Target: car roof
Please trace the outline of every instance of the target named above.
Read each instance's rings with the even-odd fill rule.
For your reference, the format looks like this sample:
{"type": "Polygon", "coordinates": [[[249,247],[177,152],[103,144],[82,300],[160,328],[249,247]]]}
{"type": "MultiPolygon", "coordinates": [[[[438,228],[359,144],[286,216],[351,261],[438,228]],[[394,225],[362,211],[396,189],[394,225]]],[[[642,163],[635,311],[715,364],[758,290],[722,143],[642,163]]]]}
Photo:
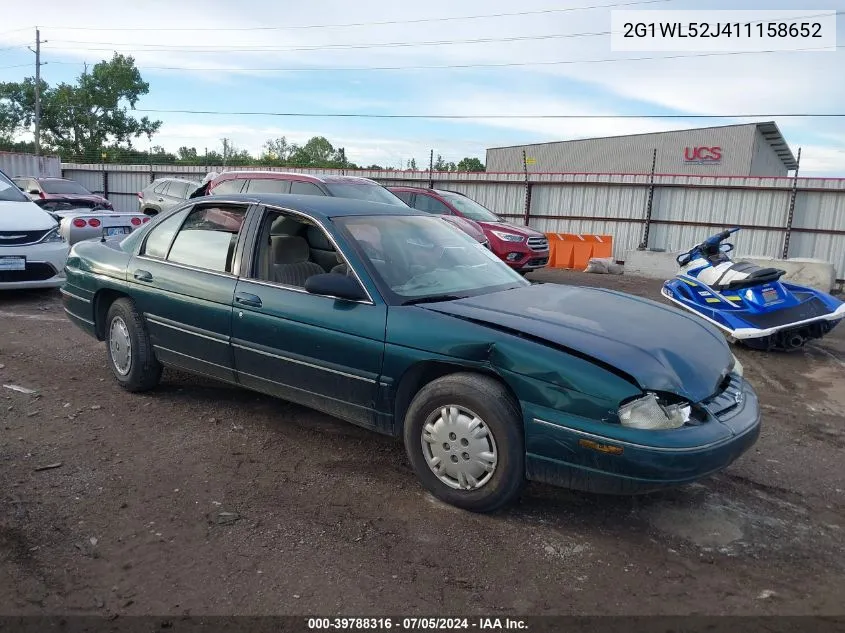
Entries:
{"type": "Polygon", "coordinates": [[[378,184],[375,180],[356,176],[336,175],[319,175],[296,172],[290,172],[266,170],[233,170],[220,173],[215,179],[216,180],[226,177],[225,179],[239,179],[231,176],[240,176],[245,179],[251,177],[260,176],[271,179],[275,177],[279,179],[300,178],[324,183],[349,184],[378,184]]]}
{"type": "Polygon", "coordinates": [[[430,216],[430,214],[402,205],[392,204],[347,198],[302,194],[259,194],[232,194],[214,195],[196,198],[194,202],[220,200],[254,202],[269,206],[275,206],[304,212],[314,216],[326,218],[331,217],[377,215],[430,216]]]}

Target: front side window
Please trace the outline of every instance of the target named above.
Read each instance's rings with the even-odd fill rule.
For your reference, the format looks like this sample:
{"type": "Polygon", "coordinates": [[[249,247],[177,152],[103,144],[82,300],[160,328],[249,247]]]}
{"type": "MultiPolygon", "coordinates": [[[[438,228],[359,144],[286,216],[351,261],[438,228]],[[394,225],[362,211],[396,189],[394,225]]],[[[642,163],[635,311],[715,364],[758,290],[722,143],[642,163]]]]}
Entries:
{"type": "Polygon", "coordinates": [[[423,194],[417,194],[414,204],[414,208],[429,213],[441,215],[450,215],[451,213],[449,208],[437,199],[431,196],[423,194]]]}
{"type": "Polygon", "coordinates": [[[0,174],[0,201],[24,202],[29,201],[29,198],[10,180],[1,173],[0,174]]]}
{"type": "Polygon", "coordinates": [[[396,195],[385,188],[377,184],[368,182],[358,183],[339,183],[329,182],[325,184],[332,196],[344,198],[356,199],[395,205],[406,206],[396,195]]]}
{"type": "Polygon", "coordinates": [[[346,260],[336,249],[324,230],[317,222],[307,217],[273,211],[267,211],[259,232],[258,243],[251,271],[251,277],[258,280],[272,282],[292,288],[303,288],[308,278],[312,276],[328,273],[348,274],[349,270],[346,260]]]}
{"type": "Polygon", "coordinates": [[[531,284],[504,263],[494,254],[465,233],[457,230],[437,217],[390,215],[377,216],[353,216],[334,218],[335,222],[368,262],[376,280],[394,303],[409,303],[425,299],[467,297],[531,284]]]}
{"type": "Polygon", "coordinates": [[[461,212],[464,216],[476,221],[489,222],[501,222],[500,218],[487,208],[467,197],[457,194],[442,191],[441,195],[453,206],[461,212]]]}
{"type": "Polygon", "coordinates": [[[153,192],[157,194],[164,195],[169,183],[169,181],[163,181],[155,186],[153,190],[153,192]]]}
{"type": "Polygon", "coordinates": [[[391,192],[400,199],[404,203],[409,206],[411,205],[411,199],[414,193],[401,191],[399,192],[391,192]]]}
{"type": "Polygon", "coordinates": [[[323,191],[318,186],[313,183],[304,181],[292,181],[290,192],[291,194],[314,195],[325,195],[323,191]]]}
{"type": "Polygon", "coordinates": [[[202,206],[191,211],[176,235],[167,257],[168,261],[219,272],[232,273],[232,262],[237,238],[244,220],[246,209],[242,207],[220,206],[202,206]]]}

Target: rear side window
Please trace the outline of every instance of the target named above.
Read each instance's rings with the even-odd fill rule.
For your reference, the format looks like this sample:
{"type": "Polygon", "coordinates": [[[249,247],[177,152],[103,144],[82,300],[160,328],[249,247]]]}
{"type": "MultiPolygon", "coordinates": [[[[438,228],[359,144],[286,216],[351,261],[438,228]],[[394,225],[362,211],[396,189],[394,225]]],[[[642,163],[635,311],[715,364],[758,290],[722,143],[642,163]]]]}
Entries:
{"type": "Polygon", "coordinates": [[[275,179],[262,178],[260,179],[252,179],[248,181],[246,192],[251,193],[288,193],[290,190],[290,181],[275,179]]]}
{"type": "Polygon", "coordinates": [[[169,261],[219,272],[231,273],[235,246],[245,215],[245,207],[214,206],[196,208],[190,213],[176,236],[167,258],[169,261]]]}
{"type": "Polygon", "coordinates": [[[189,209],[185,209],[161,222],[162,223],[152,229],[147,239],[141,254],[149,257],[165,259],[173,238],[189,211],[189,209]]]}
{"type": "Polygon", "coordinates": [[[241,179],[233,179],[229,180],[226,180],[216,185],[210,193],[214,195],[240,193],[245,181],[241,179]]]}
{"type": "Polygon", "coordinates": [[[302,181],[293,181],[291,184],[291,194],[316,195],[325,195],[321,189],[316,185],[310,182],[302,181]]]}
{"type": "Polygon", "coordinates": [[[417,194],[414,204],[414,208],[428,213],[446,215],[452,214],[448,207],[438,200],[430,196],[423,194],[417,194]]]}
{"type": "Polygon", "coordinates": [[[183,199],[187,198],[188,187],[188,183],[183,182],[179,181],[171,181],[169,187],[167,191],[167,196],[183,199]]]}

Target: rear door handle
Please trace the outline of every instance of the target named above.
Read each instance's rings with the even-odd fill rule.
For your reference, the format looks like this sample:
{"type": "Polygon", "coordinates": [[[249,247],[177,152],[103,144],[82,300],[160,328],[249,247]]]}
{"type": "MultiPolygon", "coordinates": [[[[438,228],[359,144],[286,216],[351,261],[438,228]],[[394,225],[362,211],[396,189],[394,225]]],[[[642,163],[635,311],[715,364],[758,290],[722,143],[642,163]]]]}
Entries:
{"type": "Polygon", "coordinates": [[[153,277],[151,273],[145,270],[139,270],[134,271],[134,278],[139,281],[149,282],[153,282],[153,277]]]}
{"type": "Polygon", "coordinates": [[[258,308],[262,307],[262,303],[261,298],[255,295],[246,293],[239,293],[241,292],[235,294],[235,301],[242,305],[254,307],[258,308]]]}

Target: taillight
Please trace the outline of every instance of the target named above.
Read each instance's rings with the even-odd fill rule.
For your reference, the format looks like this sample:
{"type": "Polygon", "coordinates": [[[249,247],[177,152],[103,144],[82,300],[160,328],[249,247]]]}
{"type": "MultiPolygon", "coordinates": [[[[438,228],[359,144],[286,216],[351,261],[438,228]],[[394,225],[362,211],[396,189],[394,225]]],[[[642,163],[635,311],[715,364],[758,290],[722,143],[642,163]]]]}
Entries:
{"type": "Polygon", "coordinates": [[[46,199],[46,197],[43,191],[39,191],[39,195],[40,199],[46,199]]]}
{"type": "Polygon", "coordinates": [[[137,196],[139,200],[143,200],[143,195],[141,191],[137,192],[137,196]]]}
{"type": "Polygon", "coordinates": [[[142,220],[141,219],[137,217],[133,217],[131,220],[131,224],[134,226],[140,226],[142,222],[142,220]]]}
{"type": "Polygon", "coordinates": [[[88,220],[88,225],[92,227],[99,227],[101,223],[99,219],[93,218],[92,218],[88,220]]]}
{"type": "Polygon", "coordinates": [[[85,220],[80,218],[77,218],[73,220],[73,226],[79,228],[83,228],[87,225],[85,220]]]}
{"type": "Polygon", "coordinates": [[[145,216],[142,221],[144,223],[146,223],[150,221],[152,219],[148,216],[145,216]]]}

